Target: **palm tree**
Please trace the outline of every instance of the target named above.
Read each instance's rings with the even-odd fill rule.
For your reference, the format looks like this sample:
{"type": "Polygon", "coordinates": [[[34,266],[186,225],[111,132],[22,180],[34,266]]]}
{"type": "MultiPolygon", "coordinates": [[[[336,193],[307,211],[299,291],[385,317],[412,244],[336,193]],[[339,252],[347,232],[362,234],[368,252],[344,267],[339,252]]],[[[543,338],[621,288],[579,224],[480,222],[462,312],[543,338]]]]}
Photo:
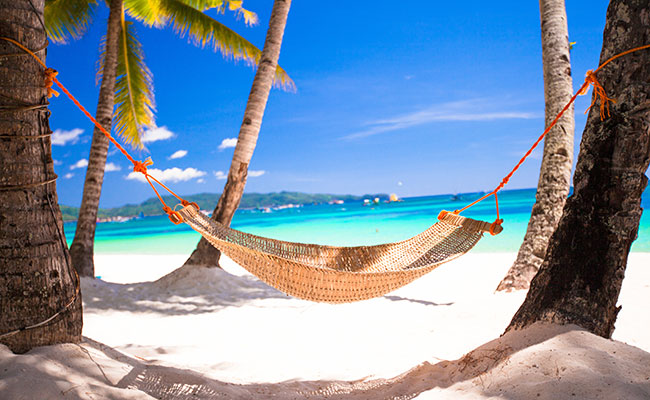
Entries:
{"type": "MultiPolygon", "coordinates": [[[[235,212],[239,205],[246,183],[248,167],[254,151],[261,126],[263,116],[270,90],[273,84],[274,76],[279,57],[286,21],[291,4],[291,0],[275,0],[272,11],[266,38],[258,68],[252,85],[234,153],[225,187],[213,212],[212,218],[224,225],[229,226],[235,212]]],[[[185,265],[196,265],[213,266],[218,265],[220,252],[208,243],[206,239],[201,238],[195,250],[185,263],[185,265]]]]}
{"type": "MultiPolygon", "coordinates": [[[[260,56],[260,51],[253,45],[203,12],[209,9],[216,9],[222,13],[227,8],[243,15],[247,24],[254,24],[258,20],[255,14],[242,8],[242,1],[226,0],[111,0],[106,37],[102,44],[102,56],[98,76],[102,79],[96,117],[106,130],[110,131],[113,120],[113,107],[117,105],[115,113],[116,131],[126,142],[142,148],[141,136],[142,128],[154,125],[153,111],[154,107],[152,76],[144,61],[142,46],[138,41],[132,22],[125,20],[125,14],[150,26],[161,28],[171,25],[182,38],[188,33],[195,44],[202,46],[208,44],[223,54],[255,64],[260,56]]],[[[83,276],[94,276],[94,239],[97,214],[109,142],[99,129],[95,128],[93,136],[85,180],[81,206],[74,239],[70,251],[75,269],[83,276]]],[[[96,0],[53,0],[46,3],[45,14],[49,36],[53,41],[64,42],[70,36],[76,38],[83,34],[97,6],[96,0]]],[[[274,70],[279,81],[290,85],[291,81],[280,67],[274,70]]]]}
{"type": "MultiPolygon", "coordinates": [[[[96,220],[107,155],[109,146],[109,141],[99,129],[95,126],[93,134],[85,179],[81,206],[74,238],[70,250],[73,266],[81,276],[94,276],[93,247],[96,220]]],[[[123,7],[122,0],[110,0],[107,34],[103,46],[103,62],[102,77],[96,114],[97,121],[109,132],[111,131],[117,72],[118,54],[121,53],[119,44],[122,31],[122,15],[123,7]]]]}
{"type": "MultiPolygon", "coordinates": [[[[569,191],[573,156],[574,120],[572,105],[546,136],[544,144],[544,151],[535,201],[524,239],[514,263],[498,286],[497,290],[527,289],[532,278],[537,272],[546,252],[548,242],[558,223],[569,191]]],[[[540,0],[540,8],[542,39],[542,52],[544,75],[544,85],[546,104],[544,114],[547,127],[573,95],[567,22],[564,0],[540,0]]]]}
{"type": "MultiPolygon", "coordinates": [[[[610,104],[610,117],[602,120],[597,109],[590,111],[582,139],[574,179],[574,193],[567,201],[559,224],[549,243],[545,258],[539,271],[532,281],[526,299],[515,315],[508,329],[522,328],[538,321],[578,325],[594,333],[607,338],[611,337],[618,312],[617,302],[625,272],[629,250],[637,235],[642,210],[640,206],[641,196],[648,182],[646,174],[650,161],[650,110],[648,106],[650,73],[650,50],[644,50],[615,60],[596,73],[607,95],[617,100],[615,104],[610,104]]],[[[644,0],[611,0],[608,8],[600,60],[601,64],[607,59],[623,51],[647,44],[650,39],[650,27],[647,23],[647,17],[650,13],[650,4],[644,0]]]]}
{"type": "MultiPolygon", "coordinates": [[[[44,70],[34,59],[15,45],[5,40],[0,40],[0,182],[0,311],[0,343],[7,345],[12,351],[22,353],[34,347],[58,343],[81,341],[82,304],[78,286],[78,278],[74,275],[63,233],[62,217],[58,204],[51,149],[44,70]]],[[[43,0],[0,0],[0,36],[16,40],[35,52],[41,60],[45,60],[46,35],[42,24],[43,0]]]]}

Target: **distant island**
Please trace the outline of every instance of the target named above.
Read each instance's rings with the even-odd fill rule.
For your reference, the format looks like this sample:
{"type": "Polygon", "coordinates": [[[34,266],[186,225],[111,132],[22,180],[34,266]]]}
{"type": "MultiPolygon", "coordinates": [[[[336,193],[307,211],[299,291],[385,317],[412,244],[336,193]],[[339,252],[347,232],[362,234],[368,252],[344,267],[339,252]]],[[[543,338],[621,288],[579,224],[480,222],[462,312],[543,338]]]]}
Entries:
{"type": "MultiPolygon", "coordinates": [[[[239,209],[247,209],[266,208],[293,205],[299,205],[361,201],[365,199],[372,199],[379,198],[382,202],[389,199],[389,194],[370,194],[361,196],[351,195],[319,194],[281,191],[272,193],[244,193],[239,209]]],[[[129,204],[119,207],[98,210],[98,220],[108,220],[122,217],[127,218],[139,216],[156,216],[164,214],[160,203],[155,196],[139,204],[129,204]]],[[[217,204],[220,194],[210,193],[202,193],[184,197],[188,202],[196,202],[202,210],[212,211],[217,204]]],[[[79,207],[60,205],[64,222],[76,221],[78,217],[79,207]]],[[[169,204],[176,204],[178,200],[170,196],[163,196],[164,200],[169,204]]]]}

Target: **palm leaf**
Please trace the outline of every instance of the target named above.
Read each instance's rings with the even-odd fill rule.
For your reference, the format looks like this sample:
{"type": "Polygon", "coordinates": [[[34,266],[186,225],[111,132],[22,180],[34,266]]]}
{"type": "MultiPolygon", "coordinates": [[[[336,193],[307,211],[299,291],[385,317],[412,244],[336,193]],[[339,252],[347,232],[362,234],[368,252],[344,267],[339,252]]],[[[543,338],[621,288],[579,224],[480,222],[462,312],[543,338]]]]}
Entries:
{"type": "Polygon", "coordinates": [[[128,14],[129,15],[150,26],[161,26],[164,22],[161,17],[160,0],[123,0],[124,7],[128,14]]]}
{"type": "Polygon", "coordinates": [[[143,148],[142,139],[142,128],[154,126],[154,112],[155,108],[152,75],[145,63],[142,47],[130,22],[122,20],[122,27],[120,49],[118,57],[117,76],[115,91],[115,113],[114,117],[116,133],[127,143],[139,148],[143,148]]]}
{"type": "Polygon", "coordinates": [[[69,37],[76,39],[80,38],[85,32],[97,7],[97,0],[49,0],[45,2],[44,13],[44,17],[46,32],[49,39],[56,43],[65,43],[69,37]]]}
{"type": "MultiPolygon", "coordinates": [[[[206,7],[215,6],[220,0],[147,0],[156,2],[161,15],[166,22],[171,24],[176,32],[182,37],[188,35],[192,43],[201,47],[210,46],[215,51],[219,51],[226,57],[232,57],[236,60],[243,60],[251,65],[257,65],[262,52],[248,41],[232,30],[189,4],[195,4],[200,7],[206,7]]],[[[274,84],[286,90],[295,90],[295,84],[284,70],[278,66],[276,71],[274,84]]],[[[144,14],[138,14],[135,9],[127,9],[127,13],[138,20],[151,24],[144,14]]]]}
{"type": "Polygon", "coordinates": [[[258,24],[258,17],[255,13],[243,8],[243,0],[180,0],[181,2],[201,11],[205,11],[211,9],[216,9],[219,13],[224,13],[226,8],[235,12],[239,17],[243,16],[246,24],[250,26],[258,24]]]}

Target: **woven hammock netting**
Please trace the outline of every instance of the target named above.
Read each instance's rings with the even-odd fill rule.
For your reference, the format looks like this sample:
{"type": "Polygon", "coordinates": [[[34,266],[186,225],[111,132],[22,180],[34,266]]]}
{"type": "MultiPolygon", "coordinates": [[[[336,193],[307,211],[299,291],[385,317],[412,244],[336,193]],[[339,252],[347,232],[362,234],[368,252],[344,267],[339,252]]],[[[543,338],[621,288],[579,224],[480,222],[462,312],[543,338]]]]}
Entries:
{"type": "Polygon", "coordinates": [[[399,242],[371,246],[339,247],[288,242],[253,235],[226,227],[199,212],[194,206],[190,205],[179,211],[184,221],[224,254],[261,280],[283,292],[302,299],[319,302],[338,303],[353,302],[381,296],[413,281],[444,263],[464,254],[474,247],[490,227],[490,223],[474,220],[451,213],[442,213],[437,222],[425,231],[409,239],[399,242]]]}

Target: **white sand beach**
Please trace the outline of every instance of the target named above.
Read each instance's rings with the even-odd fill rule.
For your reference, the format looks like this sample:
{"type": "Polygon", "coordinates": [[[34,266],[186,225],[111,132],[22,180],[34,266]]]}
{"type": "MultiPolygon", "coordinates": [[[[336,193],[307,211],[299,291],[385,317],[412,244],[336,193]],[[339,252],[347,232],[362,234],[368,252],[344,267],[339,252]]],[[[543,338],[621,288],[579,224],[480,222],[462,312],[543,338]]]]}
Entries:
{"type": "Polygon", "coordinates": [[[37,348],[21,356],[0,345],[0,399],[205,399],[224,398],[333,399],[494,399],[650,399],[650,313],[646,312],[650,299],[650,253],[631,253],[619,303],[622,307],[612,340],[603,339],[574,326],[537,325],[499,337],[524,298],[525,292],[494,293],[495,287],[513,261],[515,254],[471,253],[441,267],[413,283],[384,297],[352,304],[330,305],[293,299],[258,281],[232,262],[225,262],[225,270],[197,268],[176,269],[186,256],[97,255],[97,273],[103,280],[83,279],[84,313],[84,343],[37,348]]]}

